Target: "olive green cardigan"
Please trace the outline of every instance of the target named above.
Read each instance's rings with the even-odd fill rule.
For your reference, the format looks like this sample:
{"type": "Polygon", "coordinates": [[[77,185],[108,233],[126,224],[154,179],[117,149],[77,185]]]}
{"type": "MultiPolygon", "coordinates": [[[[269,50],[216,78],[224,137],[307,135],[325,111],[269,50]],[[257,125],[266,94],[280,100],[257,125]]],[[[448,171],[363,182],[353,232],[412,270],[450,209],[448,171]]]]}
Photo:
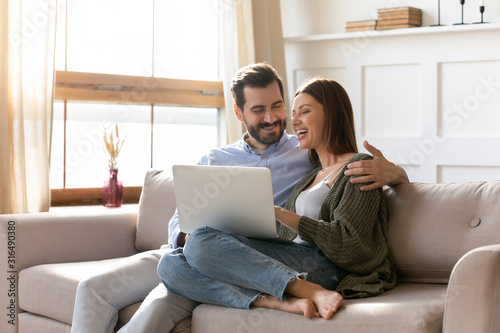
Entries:
{"type": "MultiPolygon", "coordinates": [[[[345,166],[337,178],[322,205],[319,216],[319,220],[301,216],[298,229],[300,237],[311,244],[318,246],[333,263],[347,272],[346,276],[338,285],[336,290],[346,298],[360,298],[378,295],[385,291],[394,287],[396,283],[396,272],[388,258],[387,225],[388,220],[385,199],[382,189],[367,191],[360,191],[361,184],[351,184],[348,177],[344,175],[345,166]]],[[[307,175],[293,190],[286,204],[286,209],[295,212],[295,203],[298,196],[313,180],[321,168],[317,168],[307,175]]],[[[296,237],[296,233],[286,227],[280,226],[280,237],[291,240],[296,237]]],[[[363,154],[356,154],[346,164],[360,160],[372,159],[371,155],[363,154]]]]}

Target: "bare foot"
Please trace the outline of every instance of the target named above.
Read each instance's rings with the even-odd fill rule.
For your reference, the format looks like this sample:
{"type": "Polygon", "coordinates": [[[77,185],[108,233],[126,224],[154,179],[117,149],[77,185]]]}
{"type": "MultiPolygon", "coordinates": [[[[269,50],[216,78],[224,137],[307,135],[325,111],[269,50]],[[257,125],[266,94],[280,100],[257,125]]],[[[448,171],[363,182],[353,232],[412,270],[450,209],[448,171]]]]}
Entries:
{"type": "Polygon", "coordinates": [[[320,316],[325,319],[330,319],[337,310],[342,302],[343,298],[338,292],[329,290],[323,290],[314,294],[312,299],[319,312],[320,316]]]}
{"type": "Polygon", "coordinates": [[[296,314],[303,314],[306,318],[319,317],[320,315],[316,307],[312,301],[308,299],[301,299],[294,297],[287,300],[283,302],[276,298],[267,294],[266,296],[259,297],[253,304],[255,307],[268,308],[296,314]]]}
{"type": "Polygon", "coordinates": [[[286,290],[288,293],[300,299],[306,299],[311,300],[322,318],[326,319],[330,319],[337,310],[341,303],[343,298],[338,292],[325,289],[319,285],[307,281],[303,279],[293,279],[287,284],[286,290]]]}

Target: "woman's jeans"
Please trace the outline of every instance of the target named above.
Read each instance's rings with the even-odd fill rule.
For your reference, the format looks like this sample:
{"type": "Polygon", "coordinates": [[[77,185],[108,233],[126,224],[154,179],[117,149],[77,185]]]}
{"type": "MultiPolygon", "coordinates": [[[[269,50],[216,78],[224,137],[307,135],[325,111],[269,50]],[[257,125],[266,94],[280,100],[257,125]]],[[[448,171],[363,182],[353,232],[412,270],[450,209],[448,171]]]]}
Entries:
{"type": "Polygon", "coordinates": [[[262,294],[269,294],[281,300],[286,300],[285,288],[290,281],[295,278],[302,278],[333,291],[344,275],[341,269],[337,268],[316,246],[282,242],[271,240],[252,239],[208,227],[198,229],[189,236],[184,249],[180,248],[166,252],[160,261],[158,267],[158,273],[160,278],[169,291],[198,302],[207,303],[236,308],[248,308],[262,294]]]}

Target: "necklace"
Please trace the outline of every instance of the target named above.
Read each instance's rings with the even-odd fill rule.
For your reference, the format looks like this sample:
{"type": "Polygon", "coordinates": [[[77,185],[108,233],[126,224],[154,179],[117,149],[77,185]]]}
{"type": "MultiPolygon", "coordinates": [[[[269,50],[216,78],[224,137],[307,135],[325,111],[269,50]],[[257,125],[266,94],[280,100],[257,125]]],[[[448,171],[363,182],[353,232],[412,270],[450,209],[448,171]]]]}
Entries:
{"type": "Polygon", "coordinates": [[[326,177],[325,177],[323,181],[325,182],[332,176],[338,172],[347,162],[346,160],[345,162],[340,165],[336,170],[331,173],[326,177]]]}

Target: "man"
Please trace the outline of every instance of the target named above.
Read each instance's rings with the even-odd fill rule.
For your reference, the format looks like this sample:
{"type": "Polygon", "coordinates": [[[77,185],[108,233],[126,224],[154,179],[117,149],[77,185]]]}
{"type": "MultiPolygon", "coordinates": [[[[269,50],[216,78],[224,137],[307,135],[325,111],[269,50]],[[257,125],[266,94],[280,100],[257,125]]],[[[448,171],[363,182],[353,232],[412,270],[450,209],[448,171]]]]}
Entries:
{"type": "MultiPolygon", "coordinates": [[[[245,124],[247,131],[241,140],[221,148],[212,150],[200,160],[199,164],[267,167],[271,169],[275,204],[283,207],[291,191],[300,180],[313,169],[308,159],[307,150],[299,149],[297,137],[286,134],[286,115],[284,101],[283,83],[276,70],[266,63],[244,66],[233,78],[231,90],[235,101],[234,110],[236,118],[245,124]]],[[[139,256],[130,260],[134,261],[81,283],[78,288],[72,332],[89,332],[100,331],[111,332],[116,322],[118,310],[138,300],[153,280],[150,271],[164,251],[159,250],[146,254],[148,261],[139,256]],[[104,281],[123,269],[122,274],[136,274],[140,271],[141,279],[140,286],[133,285],[127,295],[110,295],[108,290],[105,298],[101,292],[104,281]],[[84,319],[79,310],[88,312],[92,304],[99,305],[99,311],[93,311],[92,321],[84,319]]],[[[161,282],[146,298],[129,323],[121,329],[119,333],[132,332],[170,332],[180,320],[189,317],[198,303],[168,292],[161,282]]],[[[365,175],[351,179],[353,183],[371,183],[364,186],[360,190],[371,190],[387,184],[396,184],[408,182],[407,176],[403,169],[386,160],[380,152],[365,141],[364,146],[373,156],[373,160],[356,162],[349,165],[345,175],[365,175]]],[[[179,230],[177,214],[174,215],[169,223],[169,248],[176,248],[184,245],[187,236],[179,230]]],[[[150,285],[149,290],[155,285],[150,285]]]]}

